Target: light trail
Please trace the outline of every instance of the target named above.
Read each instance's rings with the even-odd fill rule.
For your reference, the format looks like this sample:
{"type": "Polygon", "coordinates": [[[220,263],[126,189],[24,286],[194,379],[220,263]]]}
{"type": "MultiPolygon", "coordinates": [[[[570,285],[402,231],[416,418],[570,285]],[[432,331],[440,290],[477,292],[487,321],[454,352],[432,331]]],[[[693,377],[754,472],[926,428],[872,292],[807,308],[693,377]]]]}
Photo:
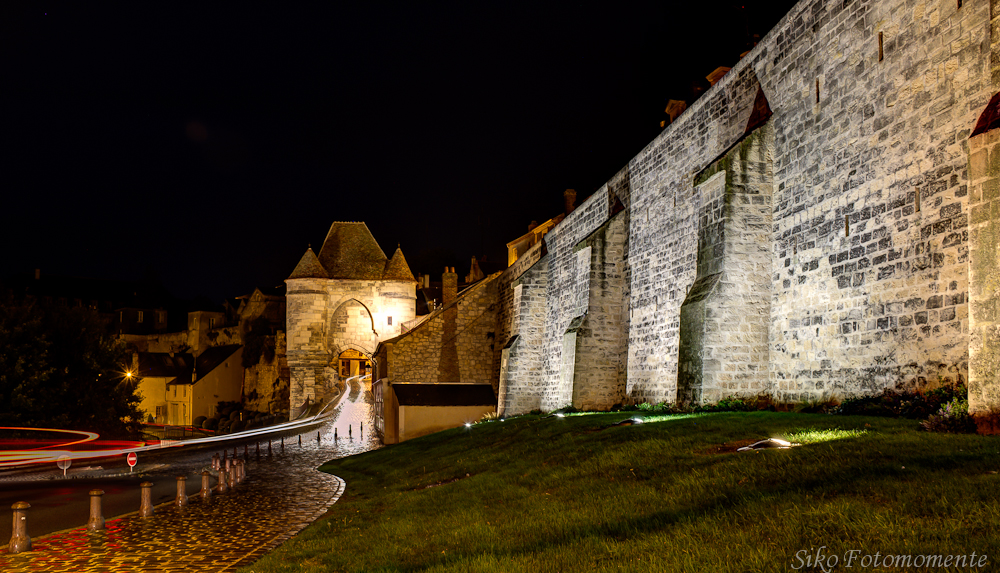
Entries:
{"type": "MultiPolygon", "coordinates": [[[[32,449],[10,450],[0,450],[0,468],[14,468],[54,462],[62,456],[66,456],[73,460],[97,459],[150,451],[240,440],[277,433],[282,433],[306,428],[323,422],[332,416],[332,401],[326,404],[317,414],[301,419],[266,427],[218,436],[212,436],[187,440],[163,440],[154,445],[143,445],[121,448],[81,450],[74,451],[66,448],[88,443],[98,444],[99,434],[85,431],[45,428],[0,427],[0,430],[15,430],[19,431],[67,433],[83,436],[77,440],[44,446],[32,449]]],[[[355,376],[344,380],[349,383],[362,376],[355,376]]]]}

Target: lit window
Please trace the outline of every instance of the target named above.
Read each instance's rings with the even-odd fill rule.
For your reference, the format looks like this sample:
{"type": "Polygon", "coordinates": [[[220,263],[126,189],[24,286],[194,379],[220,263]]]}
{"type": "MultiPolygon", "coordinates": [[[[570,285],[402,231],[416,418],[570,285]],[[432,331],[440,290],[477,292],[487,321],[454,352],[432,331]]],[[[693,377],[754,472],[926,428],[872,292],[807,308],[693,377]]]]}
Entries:
{"type": "Polygon", "coordinates": [[[215,327],[215,318],[210,318],[209,321],[209,325],[210,329],[215,327]]]}
{"type": "Polygon", "coordinates": [[[393,321],[392,316],[388,316],[388,325],[392,326],[391,325],[393,324],[392,319],[393,321]]]}
{"type": "Polygon", "coordinates": [[[139,310],[141,311],[137,311],[137,322],[141,324],[144,320],[144,315],[143,311],[139,310]]]}

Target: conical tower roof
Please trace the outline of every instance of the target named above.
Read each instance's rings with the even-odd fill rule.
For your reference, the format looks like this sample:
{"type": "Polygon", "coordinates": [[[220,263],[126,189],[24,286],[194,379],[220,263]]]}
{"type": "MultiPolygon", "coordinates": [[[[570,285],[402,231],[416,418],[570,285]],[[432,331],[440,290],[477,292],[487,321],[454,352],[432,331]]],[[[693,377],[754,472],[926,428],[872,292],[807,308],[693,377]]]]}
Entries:
{"type": "Polygon", "coordinates": [[[381,279],[386,266],[387,259],[364,222],[333,222],[318,256],[319,261],[331,279],[350,279],[377,280],[381,279]]]}
{"type": "Polygon", "coordinates": [[[329,278],[328,274],[319,261],[316,255],[310,247],[304,254],[288,279],[317,278],[329,278]]]}
{"type": "Polygon", "coordinates": [[[414,277],[409,267],[401,250],[398,246],[392,257],[386,265],[383,275],[383,280],[408,281],[416,282],[414,277]]]}

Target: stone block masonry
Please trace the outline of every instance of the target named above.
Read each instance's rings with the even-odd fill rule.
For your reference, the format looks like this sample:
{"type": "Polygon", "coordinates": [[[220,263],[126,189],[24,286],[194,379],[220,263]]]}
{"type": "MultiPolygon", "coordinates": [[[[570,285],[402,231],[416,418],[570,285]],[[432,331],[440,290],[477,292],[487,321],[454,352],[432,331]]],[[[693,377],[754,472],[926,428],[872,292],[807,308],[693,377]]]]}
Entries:
{"type": "Polygon", "coordinates": [[[1000,382],[996,378],[1000,341],[994,321],[996,248],[992,130],[970,140],[970,133],[1000,82],[1000,28],[990,25],[1000,8],[986,1],[802,0],[715,85],[546,236],[534,267],[509,269],[501,279],[499,331],[504,344],[494,363],[502,409],[510,413],[580,404],[602,409],[616,402],[704,400],[763,393],[788,402],[871,393],[898,386],[920,388],[969,381],[977,408],[1000,408],[1000,382]],[[599,228],[609,232],[614,217],[621,217],[622,235],[611,248],[594,241],[599,228]],[[601,336],[591,336],[599,308],[601,336]]]}
{"type": "Polygon", "coordinates": [[[470,287],[410,331],[400,336],[383,342],[386,371],[385,376],[391,383],[452,383],[485,384],[492,380],[498,305],[497,273],[470,287]]]}

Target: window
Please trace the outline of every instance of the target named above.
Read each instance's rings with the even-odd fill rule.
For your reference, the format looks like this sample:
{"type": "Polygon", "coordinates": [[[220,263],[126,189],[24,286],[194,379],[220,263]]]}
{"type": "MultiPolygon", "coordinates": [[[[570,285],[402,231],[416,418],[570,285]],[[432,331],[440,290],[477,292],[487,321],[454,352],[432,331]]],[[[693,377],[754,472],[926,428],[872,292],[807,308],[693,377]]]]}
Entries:
{"type": "Polygon", "coordinates": [[[157,313],[158,322],[162,324],[166,322],[166,312],[161,311],[157,313]]]}
{"type": "Polygon", "coordinates": [[[211,329],[215,327],[215,323],[216,319],[214,318],[210,318],[209,321],[209,328],[211,329]]]}
{"type": "Polygon", "coordinates": [[[137,322],[141,324],[144,320],[144,315],[143,311],[139,310],[141,311],[137,311],[137,322]]]}
{"type": "Polygon", "coordinates": [[[393,321],[392,316],[388,316],[387,323],[387,324],[391,326],[393,323],[393,321]]]}

